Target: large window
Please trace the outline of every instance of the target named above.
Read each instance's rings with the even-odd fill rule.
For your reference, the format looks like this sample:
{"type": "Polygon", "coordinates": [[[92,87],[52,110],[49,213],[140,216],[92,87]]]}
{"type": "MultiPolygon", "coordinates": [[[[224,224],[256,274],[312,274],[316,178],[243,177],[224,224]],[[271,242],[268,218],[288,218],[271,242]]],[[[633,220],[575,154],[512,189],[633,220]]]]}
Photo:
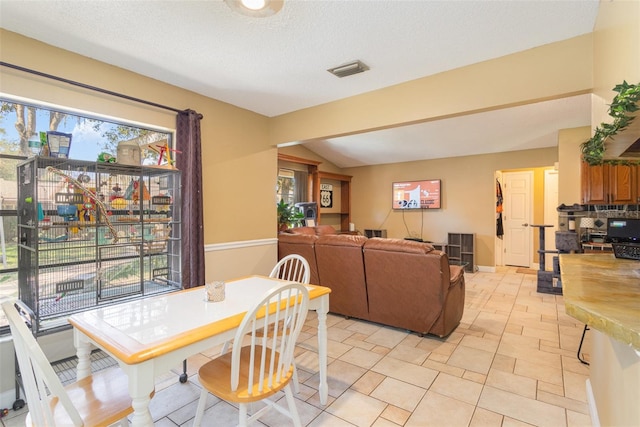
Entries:
{"type": "Polygon", "coordinates": [[[279,171],[277,183],[277,196],[278,202],[283,199],[285,203],[292,204],[296,202],[295,197],[295,190],[296,184],[293,170],[285,169],[281,168],[279,171]]]}
{"type": "MultiPolygon", "coordinates": [[[[18,297],[17,222],[17,188],[16,165],[28,157],[41,154],[42,144],[48,132],[52,131],[71,135],[68,157],[79,160],[96,161],[103,152],[117,158],[117,145],[124,141],[137,143],[141,149],[141,163],[146,164],[166,163],[171,158],[170,149],[173,145],[172,131],[139,127],[123,122],[107,120],[88,114],[72,113],[63,109],[44,107],[34,103],[27,103],[6,98],[0,98],[0,297],[18,297]]],[[[0,334],[9,332],[6,321],[0,310],[0,334]]]]}

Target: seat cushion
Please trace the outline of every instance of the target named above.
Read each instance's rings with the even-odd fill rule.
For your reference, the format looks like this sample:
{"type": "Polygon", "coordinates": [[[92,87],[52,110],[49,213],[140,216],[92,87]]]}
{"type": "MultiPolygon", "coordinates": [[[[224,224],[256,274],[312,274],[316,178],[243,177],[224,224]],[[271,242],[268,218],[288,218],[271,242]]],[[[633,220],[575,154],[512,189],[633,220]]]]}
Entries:
{"type": "MultiPolygon", "coordinates": [[[[199,370],[198,374],[201,385],[214,395],[224,400],[240,403],[246,403],[253,402],[264,399],[276,393],[285,387],[289,382],[293,375],[293,364],[290,368],[288,372],[283,375],[280,382],[277,382],[274,375],[272,387],[270,389],[265,382],[265,387],[263,391],[259,393],[257,384],[253,384],[251,396],[248,392],[248,378],[250,363],[250,346],[246,346],[241,348],[239,384],[236,391],[231,390],[231,362],[232,352],[229,352],[214,359],[204,364],[199,370]]],[[[262,347],[255,347],[256,352],[254,360],[254,382],[256,382],[260,371],[260,364],[262,352],[262,347]]],[[[271,353],[270,352],[265,354],[268,361],[271,353]]]]}

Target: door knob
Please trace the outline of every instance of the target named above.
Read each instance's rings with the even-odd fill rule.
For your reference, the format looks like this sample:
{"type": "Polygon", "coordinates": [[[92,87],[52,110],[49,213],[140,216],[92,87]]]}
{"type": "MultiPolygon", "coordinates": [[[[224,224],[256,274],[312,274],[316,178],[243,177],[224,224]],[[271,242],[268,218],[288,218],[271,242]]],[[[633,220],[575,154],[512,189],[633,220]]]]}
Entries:
{"type": "Polygon", "coordinates": [[[523,227],[526,227],[530,225],[527,223],[522,224],[523,227]]]}

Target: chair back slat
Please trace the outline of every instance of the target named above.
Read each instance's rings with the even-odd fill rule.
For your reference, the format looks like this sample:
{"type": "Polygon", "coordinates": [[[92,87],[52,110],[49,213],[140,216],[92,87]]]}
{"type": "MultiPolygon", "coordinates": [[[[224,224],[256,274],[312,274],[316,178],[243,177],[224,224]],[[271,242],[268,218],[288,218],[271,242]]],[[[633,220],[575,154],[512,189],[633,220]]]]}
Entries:
{"type": "Polygon", "coordinates": [[[293,356],[295,345],[307,314],[309,295],[307,288],[302,283],[287,283],[276,287],[267,292],[258,304],[248,311],[235,335],[231,358],[231,390],[237,391],[240,383],[240,358],[243,346],[248,341],[250,356],[249,371],[245,373],[247,380],[247,389],[249,394],[264,392],[266,388],[273,388],[276,383],[281,383],[292,376],[293,368],[293,356]],[[275,329],[273,334],[263,334],[270,326],[275,329]],[[243,342],[245,335],[250,337],[243,342]]]}
{"type": "Polygon", "coordinates": [[[30,416],[34,426],[54,426],[54,419],[51,404],[52,399],[58,399],[68,414],[74,426],[83,426],[83,421],[70,399],[60,380],[26,324],[33,324],[33,316],[30,310],[18,301],[14,302],[6,301],[1,304],[10,327],[30,416]]]}
{"type": "Polygon", "coordinates": [[[270,273],[270,277],[307,284],[310,282],[310,269],[309,264],[305,258],[297,254],[292,254],[284,257],[279,261],[270,273]]]}

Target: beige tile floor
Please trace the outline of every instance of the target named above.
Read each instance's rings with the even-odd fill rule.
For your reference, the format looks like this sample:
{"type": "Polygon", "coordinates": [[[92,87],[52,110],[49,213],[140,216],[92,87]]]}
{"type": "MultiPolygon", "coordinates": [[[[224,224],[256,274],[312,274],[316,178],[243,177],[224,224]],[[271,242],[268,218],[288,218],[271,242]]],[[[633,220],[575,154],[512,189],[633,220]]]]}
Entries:
{"type": "MultiPolygon", "coordinates": [[[[584,326],[565,314],[562,296],[536,293],[536,274],[518,273],[516,268],[504,267],[493,273],[467,273],[465,312],[460,326],[447,338],[421,337],[405,331],[333,315],[328,317],[329,357],[329,402],[325,407],[320,405],[317,393],[316,316],[310,313],[296,359],[302,388],[296,398],[303,425],[311,427],[379,426],[590,426],[591,422],[586,402],[585,383],[589,367],[577,361],[576,352],[584,326]]],[[[178,384],[176,372],[158,379],[156,393],[150,407],[156,426],[191,426],[200,390],[196,374],[198,366],[217,354],[217,348],[189,359],[189,382],[178,384]]],[[[210,395],[203,426],[230,426],[237,424],[237,409],[210,395]]],[[[275,411],[270,411],[256,425],[277,426],[292,425],[275,411]]],[[[24,413],[1,419],[6,427],[23,425],[24,413]]],[[[589,336],[588,332],[582,353],[588,361],[589,336]]]]}

